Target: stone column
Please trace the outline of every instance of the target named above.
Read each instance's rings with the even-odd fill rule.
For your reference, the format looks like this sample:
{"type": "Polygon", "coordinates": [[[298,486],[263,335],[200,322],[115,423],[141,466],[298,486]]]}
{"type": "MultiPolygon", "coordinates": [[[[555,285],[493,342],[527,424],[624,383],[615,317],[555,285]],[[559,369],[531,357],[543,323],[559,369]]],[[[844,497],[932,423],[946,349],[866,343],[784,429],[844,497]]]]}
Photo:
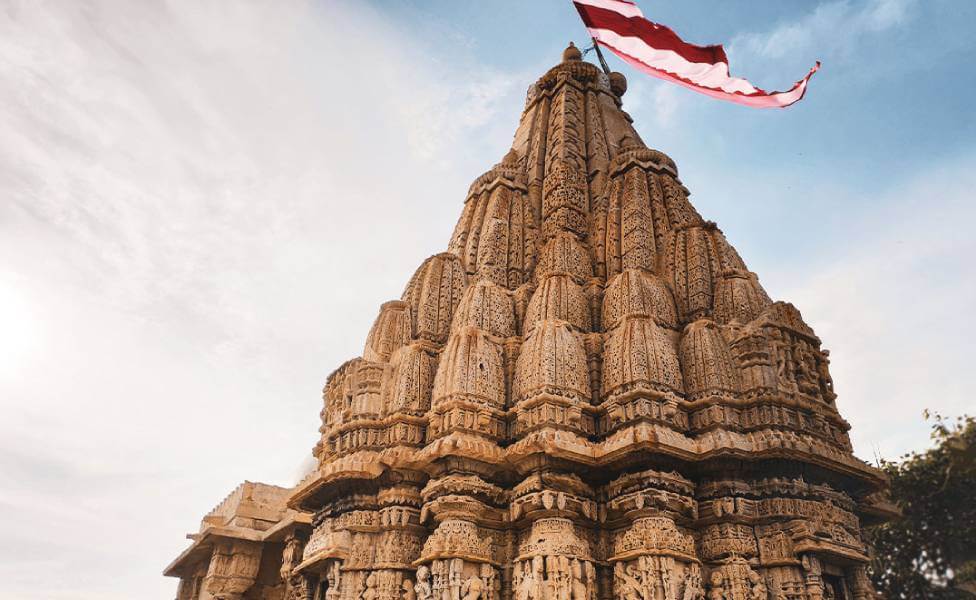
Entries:
{"type": "Polygon", "coordinates": [[[802,556],[801,560],[804,571],[805,583],[809,600],[823,600],[823,588],[822,569],[820,561],[815,555],[810,554],[806,554],[802,556]]]}
{"type": "Polygon", "coordinates": [[[417,565],[417,577],[413,587],[417,600],[498,600],[501,583],[496,563],[492,559],[492,538],[472,521],[459,518],[446,518],[438,525],[433,534],[428,537],[417,565]]]}
{"type": "Polygon", "coordinates": [[[204,590],[215,600],[239,600],[248,589],[254,584],[258,573],[262,548],[259,543],[242,540],[222,540],[215,545],[209,569],[204,582],[204,590]]]}
{"type": "Polygon", "coordinates": [[[597,590],[596,574],[589,544],[578,537],[572,519],[558,517],[543,517],[534,521],[528,534],[520,545],[514,562],[513,581],[513,597],[518,598],[537,598],[541,600],[592,600],[597,590]]]}
{"type": "Polygon", "coordinates": [[[282,556],[282,565],[280,571],[280,576],[284,586],[284,599],[289,600],[307,600],[307,585],[303,585],[305,577],[293,570],[301,563],[303,553],[308,537],[305,532],[295,530],[287,535],[282,556]]]}

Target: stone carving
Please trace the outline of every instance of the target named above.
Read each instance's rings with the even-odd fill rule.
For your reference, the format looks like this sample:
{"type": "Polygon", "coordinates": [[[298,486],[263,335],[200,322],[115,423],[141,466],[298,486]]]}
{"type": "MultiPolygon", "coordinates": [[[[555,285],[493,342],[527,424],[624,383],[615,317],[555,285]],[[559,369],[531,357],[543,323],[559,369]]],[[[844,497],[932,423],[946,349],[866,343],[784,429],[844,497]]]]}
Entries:
{"type": "Polygon", "coordinates": [[[646,600],[647,596],[643,591],[644,585],[637,577],[636,566],[631,565],[626,569],[623,563],[617,563],[614,570],[615,580],[615,590],[619,597],[625,600],[646,600]]]}
{"type": "Polygon", "coordinates": [[[636,600],[697,600],[703,597],[700,571],[697,564],[685,564],[665,555],[645,555],[636,560],[615,563],[613,570],[614,582],[614,593],[616,598],[632,598],[636,600]]]}
{"type": "Polygon", "coordinates": [[[560,599],[589,600],[596,587],[592,575],[590,563],[565,556],[555,556],[551,555],[546,557],[540,556],[516,564],[513,589],[513,597],[522,600],[555,600],[560,599]]]}
{"type": "Polygon", "coordinates": [[[216,599],[225,600],[238,600],[255,582],[260,564],[261,546],[252,542],[240,541],[219,542],[214,551],[204,583],[205,591],[216,599]]]}
{"type": "Polygon", "coordinates": [[[484,584],[480,576],[473,576],[473,575],[464,581],[461,591],[463,600],[480,600],[484,591],[484,584]]]}
{"type": "Polygon", "coordinates": [[[673,521],[667,517],[645,517],[636,520],[624,534],[618,537],[614,545],[614,556],[627,556],[642,552],[652,552],[665,551],[670,554],[675,554],[690,557],[695,557],[694,539],[689,535],[678,530],[673,521]]]}
{"type": "Polygon", "coordinates": [[[761,576],[753,572],[750,576],[751,591],[750,592],[750,600],[768,600],[768,590],[766,585],[761,576]]]}
{"type": "Polygon", "coordinates": [[[402,585],[403,591],[402,596],[402,600],[417,600],[418,596],[415,590],[414,584],[410,579],[405,579],[402,585]]]}
{"type": "Polygon", "coordinates": [[[677,395],[683,393],[684,387],[677,354],[672,340],[664,330],[648,318],[628,318],[611,333],[606,343],[603,358],[603,393],[611,399],[636,389],[646,390],[648,395],[677,395]]]}
{"type": "Polygon", "coordinates": [[[433,600],[434,596],[431,584],[431,576],[428,567],[422,565],[417,570],[417,582],[414,588],[414,590],[417,600],[433,600]]]}
{"type": "Polygon", "coordinates": [[[767,586],[761,575],[754,570],[748,562],[740,557],[733,557],[723,563],[711,573],[708,596],[709,600],[720,598],[724,600],[770,600],[767,586]]]}
{"type": "Polygon", "coordinates": [[[453,253],[442,253],[429,258],[424,262],[410,281],[403,294],[402,300],[408,303],[413,321],[413,330],[419,338],[439,342],[445,342],[455,309],[466,284],[466,274],[459,258],[453,253]]]}
{"type": "Polygon", "coordinates": [[[365,588],[360,596],[361,600],[376,600],[379,593],[377,590],[377,573],[371,573],[366,577],[365,588]]]}
{"type": "Polygon", "coordinates": [[[686,576],[681,597],[681,600],[704,600],[704,591],[702,586],[701,575],[699,569],[691,569],[686,576]]]}
{"type": "Polygon", "coordinates": [[[347,600],[821,600],[836,592],[861,600],[871,596],[859,515],[884,516],[884,477],[853,456],[846,422],[838,412],[827,352],[794,305],[773,301],[718,227],[698,214],[673,160],[643,143],[622,107],[627,80],[581,60],[581,52],[571,45],[560,62],[530,87],[511,150],[471,185],[446,251],[424,260],[398,299],[382,304],[360,356],[340,366],[325,382],[315,471],[275,503],[259,502],[237,515],[224,503],[208,519],[193,549],[168,572],[182,578],[178,599],[217,598],[347,600]]]}
{"type": "Polygon", "coordinates": [[[481,330],[495,337],[502,338],[513,336],[516,331],[516,319],[513,301],[509,292],[503,288],[486,280],[481,280],[467,288],[456,311],[451,330],[456,330],[471,327],[481,330]]]}
{"type": "Polygon", "coordinates": [[[484,538],[474,523],[458,519],[451,519],[442,522],[424,544],[422,555],[423,559],[431,559],[455,555],[482,560],[490,560],[492,538],[484,538]]]}
{"type": "Polygon", "coordinates": [[[564,321],[578,331],[585,332],[591,329],[591,317],[589,303],[582,288],[566,275],[555,275],[545,279],[534,293],[524,316],[524,332],[527,334],[539,324],[545,321],[564,321]]]}
{"type": "Polygon", "coordinates": [[[368,334],[363,357],[366,361],[375,362],[387,362],[395,350],[409,341],[412,337],[413,330],[410,306],[407,302],[391,301],[383,305],[373,327],[368,334]]]}
{"type": "Polygon", "coordinates": [[[592,266],[589,254],[577,238],[565,233],[556,235],[546,243],[541,253],[535,272],[538,278],[554,275],[563,274],[567,275],[580,285],[585,284],[592,276],[592,266]]]}
{"type": "Polygon", "coordinates": [[[646,317],[654,319],[657,324],[672,329],[678,329],[675,305],[671,291],[661,279],[644,271],[630,269],[624,271],[608,282],[603,299],[603,326],[608,331],[614,328],[626,317],[646,317]]]}

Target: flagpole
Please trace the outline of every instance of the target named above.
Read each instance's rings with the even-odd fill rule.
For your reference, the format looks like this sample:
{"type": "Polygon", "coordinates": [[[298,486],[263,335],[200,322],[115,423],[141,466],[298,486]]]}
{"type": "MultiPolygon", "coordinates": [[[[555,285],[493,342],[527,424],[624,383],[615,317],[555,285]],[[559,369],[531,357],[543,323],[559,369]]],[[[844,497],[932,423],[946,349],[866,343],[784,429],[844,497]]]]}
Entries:
{"type": "Polygon", "coordinates": [[[603,69],[608,76],[611,72],[610,69],[600,49],[599,43],[596,39],[591,37],[591,41],[592,40],[600,63],[603,69]]]}

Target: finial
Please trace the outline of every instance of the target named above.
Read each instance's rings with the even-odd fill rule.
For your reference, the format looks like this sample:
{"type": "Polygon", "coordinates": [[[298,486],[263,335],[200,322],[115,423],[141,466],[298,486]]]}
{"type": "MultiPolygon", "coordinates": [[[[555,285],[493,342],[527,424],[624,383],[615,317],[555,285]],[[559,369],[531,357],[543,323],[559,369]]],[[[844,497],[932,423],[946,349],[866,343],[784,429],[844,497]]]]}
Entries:
{"type": "Polygon", "coordinates": [[[564,62],[569,61],[578,61],[582,60],[582,54],[579,49],[575,46],[573,42],[570,42],[568,47],[564,50],[562,58],[564,62]]]}
{"type": "Polygon", "coordinates": [[[622,73],[616,72],[612,72],[608,75],[611,91],[618,97],[622,97],[627,90],[627,82],[626,78],[622,73]]]}

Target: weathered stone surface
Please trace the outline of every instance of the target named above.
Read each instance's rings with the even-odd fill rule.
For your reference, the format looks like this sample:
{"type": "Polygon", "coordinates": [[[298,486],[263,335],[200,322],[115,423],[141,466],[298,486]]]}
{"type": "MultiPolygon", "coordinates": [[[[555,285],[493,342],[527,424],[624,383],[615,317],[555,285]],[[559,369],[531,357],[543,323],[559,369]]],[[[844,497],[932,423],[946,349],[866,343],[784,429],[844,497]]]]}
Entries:
{"type": "Polygon", "coordinates": [[[311,515],[286,508],[286,501],[290,493],[289,489],[258,483],[244,482],[202,519],[199,533],[191,534],[193,544],[168,566],[164,574],[181,578],[176,600],[196,600],[281,599],[293,594],[299,585],[293,574],[299,565],[302,552],[311,531],[311,515]]]}
{"type": "MultiPolygon", "coordinates": [[[[447,250],[422,263],[400,300],[384,303],[361,356],[338,368],[325,385],[316,470],[287,494],[290,511],[239,522],[229,534],[206,528],[168,573],[184,578],[179,598],[283,598],[307,600],[810,600],[871,598],[860,519],[876,516],[886,482],[879,472],[853,457],[846,424],[837,411],[826,351],[794,306],[771,300],[721,231],[696,212],[671,158],[644,145],[620,106],[627,82],[620,74],[606,75],[570,47],[561,62],[531,86],[511,152],[472,185],[447,250]],[[305,516],[310,525],[284,525],[287,515],[305,516]],[[265,526],[285,534],[269,539],[265,526]]],[[[207,519],[220,521],[233,511],[221,509],[207,519]]]]}

